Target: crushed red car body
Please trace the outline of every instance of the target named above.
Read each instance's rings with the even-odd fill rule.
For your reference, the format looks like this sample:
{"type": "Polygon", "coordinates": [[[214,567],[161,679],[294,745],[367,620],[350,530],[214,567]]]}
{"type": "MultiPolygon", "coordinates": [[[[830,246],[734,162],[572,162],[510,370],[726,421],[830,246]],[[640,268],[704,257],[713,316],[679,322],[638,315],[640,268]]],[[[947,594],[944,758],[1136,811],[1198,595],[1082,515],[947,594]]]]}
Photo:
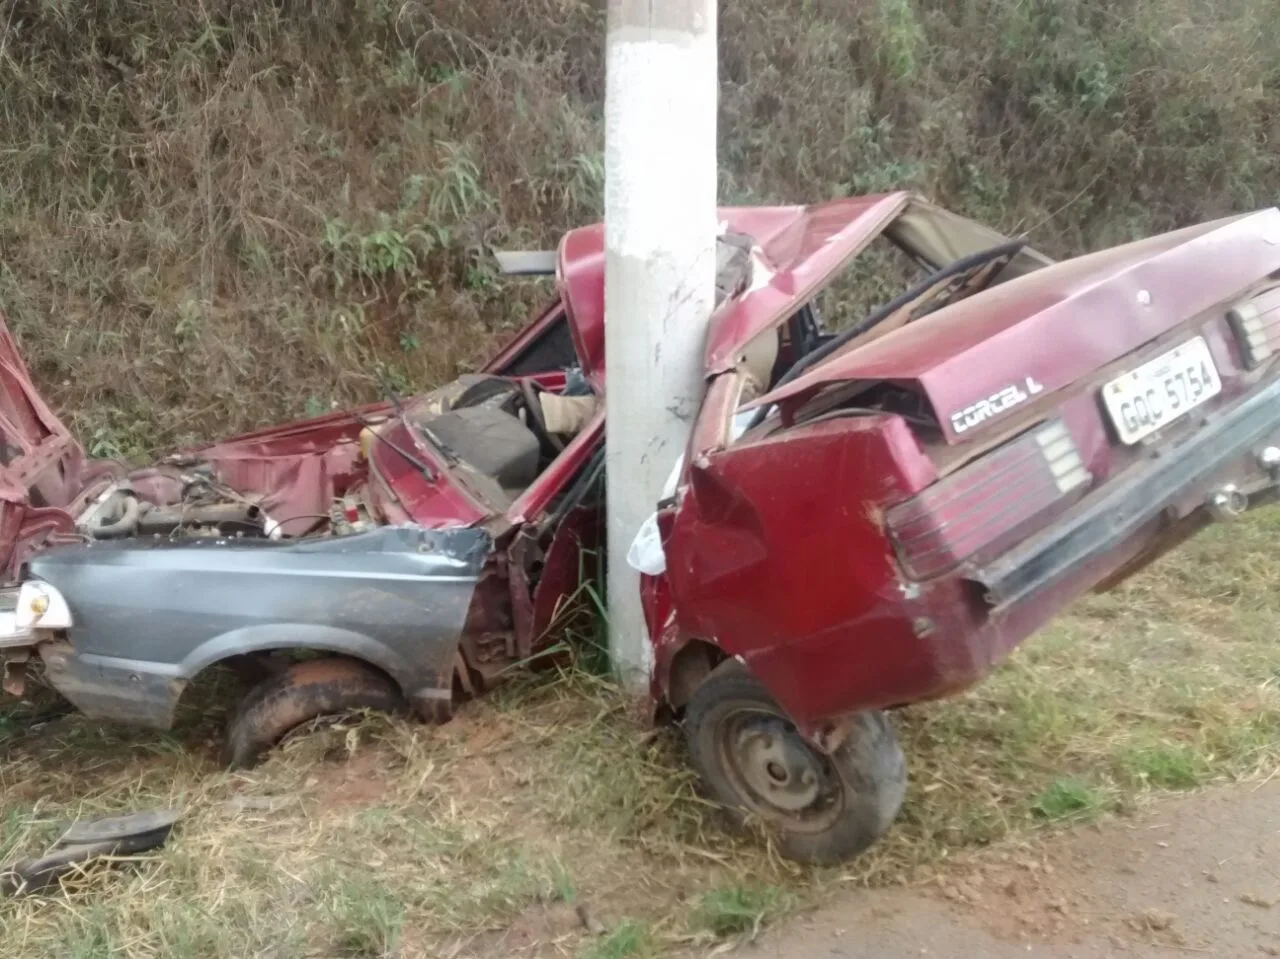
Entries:
{"type": "MultiPolygon", "coordinates": [[[[902,800],[903,758],[882,710],[963,690],[1081,593],[1115,583],[1208,523],[1274,499],[1280,472],[1280,211],[1240,215],[1058,263],[1027,246],[903,192],[800,207],[724,209],[717,307],[706,337],[706,392],[670,497],[655,505],[661,547],[641,579],[655,657],[654,702],[684,717],[693,760],[710,794],[742,817],[758,815],[778,829],[784,854],[807,861],[844,858],[885,830],[902,800]]],[[[428,394],[317,418],[178,453],[142,470],[90,460],[37,394],[7,330],[0,341],[0,561],[11,585],[0,645],[8,685],[38,656],[52,685],[90,715],[166,726],[185,684],[210,665],[299,649],[331,653],[333,668],[286,666],[265,680],[296,695],[298,716],[345,704],[407,701],[425,716],[446,717],[454,703],[550,645],[600,546],[604,370],[603,231],[598,225],[567,233],[556,255],[557,298],[482,370],[428,394]],[[334,700],[335,674],[352,694],[334,700]]],[[[248,760],[284,732],[250,707],[233,720],[232,760],[248,760]]]]}
{"type": "MultiPolygon", "coordinates": [[[[753,402],[777,412],[748,435],[729,443],[723,416],[693,441],[685,498],[668,518],[668,574],[676,611],[667,635],[712,636],[726,652],[743,657],[797,720],[810,725],[857,710],[947,695],[976,681],[1017,644],[1080,594],[1146,561],[1213,516],[1204,506],[1216,491],[1231,485],[1254,502],[1272,496],[1274,477],[1256,458],[1276,436],[1267,405],[1276,374],[1268,365],[1270,325],[1280,319],[1280,213],[1273,210],[1172,233],[1030,272],[841,352],[753,402]],[[1157,388],[1170,416],[1140,438],[1127,440],[1100,393],[1114,381],[1136,393],[1157,388]],[[1124,376],[1190,341],[1204,344],[1187,362],[1204,383],[1200,394],[1177,366],[1169,400],[1163,380],[1127,381],[1124,376]],[[878,388],[920,400],[924,423],[866,398],[878,388]],[[1227,440],[1242,404],[1262,410],[1227,440]]],[[[741,377],[732,370],[710,383],[708,403],[734,407],[741,377]]]]}

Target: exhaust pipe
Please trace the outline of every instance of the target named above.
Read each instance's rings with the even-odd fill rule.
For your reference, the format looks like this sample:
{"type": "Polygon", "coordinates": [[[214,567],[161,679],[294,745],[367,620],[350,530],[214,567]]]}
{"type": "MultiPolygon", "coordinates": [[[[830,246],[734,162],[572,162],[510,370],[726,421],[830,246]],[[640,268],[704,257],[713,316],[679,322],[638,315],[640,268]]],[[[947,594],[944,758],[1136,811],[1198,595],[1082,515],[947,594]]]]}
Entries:
{"type": "Polygon", "coordinates": [[[1248,506],[1248,497],[1233,484],[1225,484],[1212,491],[1206,501],[1206,506],[1211,516],[1219,522],[1229,522],[1237,519],[1244,514],[1248,506]]]}

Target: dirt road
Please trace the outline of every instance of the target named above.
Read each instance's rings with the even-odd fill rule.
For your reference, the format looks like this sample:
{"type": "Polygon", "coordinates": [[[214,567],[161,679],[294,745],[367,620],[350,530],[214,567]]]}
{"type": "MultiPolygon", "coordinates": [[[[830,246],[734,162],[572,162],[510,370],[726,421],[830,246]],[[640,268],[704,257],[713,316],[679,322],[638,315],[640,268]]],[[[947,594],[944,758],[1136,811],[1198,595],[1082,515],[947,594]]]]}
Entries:
{"type": "Polygon", "coordinates": [[[901,957],[1093,957],[1280,956],[1280,779],[1257,787],[1238,787],[1162,802],[1129,820],[1088,827],[1051,839],[1032,852],[990,851],[930,889],[856,892],[804,919],[773,929],[752,947],[734,953],[735,959],[897,959],[901,957]]]}

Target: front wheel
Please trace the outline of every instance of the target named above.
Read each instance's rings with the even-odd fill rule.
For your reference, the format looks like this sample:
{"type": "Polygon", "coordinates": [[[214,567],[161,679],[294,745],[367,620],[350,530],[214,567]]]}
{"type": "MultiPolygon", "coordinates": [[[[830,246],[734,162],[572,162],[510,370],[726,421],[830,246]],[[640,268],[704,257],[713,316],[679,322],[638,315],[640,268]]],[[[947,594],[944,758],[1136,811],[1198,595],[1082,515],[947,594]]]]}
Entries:
{"type": "Polygon", "coordinates": [[[318,718],[339,715],[365,709],[393,712],[403,709],[404,701],[395,684],[381,672],[359,661],[339,656],[297,662],[251,689],[232,716],[224,749],[224,762],[232,768],[248,767],[293,729],[318,718]]]}
{"type": "Polygon", "coordinates": [[[692,762],[711,798],[721,804],[738,823],[759,822],[773,834],[784,858],[815,864],[837,863],[863,851],[888,830],[901,805],[906,785],[905,759],[889,720],[880,710],[855,715],[848,735],[832,754],[821,753],[808,743],[765,689],[738,661],[728,660],[711,673],[696,690],[686,709],[685,726],[692,762]]]}

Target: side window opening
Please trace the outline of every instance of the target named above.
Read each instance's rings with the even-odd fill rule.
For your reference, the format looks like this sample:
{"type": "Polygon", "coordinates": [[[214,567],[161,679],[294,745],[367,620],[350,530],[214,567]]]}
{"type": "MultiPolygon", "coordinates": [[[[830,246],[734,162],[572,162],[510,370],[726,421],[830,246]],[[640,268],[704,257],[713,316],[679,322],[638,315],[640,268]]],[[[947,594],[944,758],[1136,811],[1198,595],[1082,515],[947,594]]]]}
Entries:
{"type": "Polygon", "coordinates": [[[1012,263],[1027,257],[1025,241],[1010,240],[964,255],[936,269],[883,237],[874,242],[826,286],[808,307],[814,313],[819,330],[820,344],[801,355],[777,381],[780,386],[829,356],[888,333],[994,284],[1012,263]]]}
{"type": "Polygon", "coordinates": [[[538,339],[529,344],[500,372],[504,375],[518,377],[580,366],[566,314],[561,308],[559,316],[538,339]]]}
{"type": "Polygon", "coordinates": [[[815,298],[814,311],[821,333],[827,336],[838,334],[864,318],[875,309],[921,281],[932,272],[932,267],[917,260],[882,234],[877,238],[815,298]]]}
{"type": "Polygon", "coordinates": [[[885,236],[881,234],[811,300],[803,305],[780,329],[778,356],[770,376],[769,390],[777,386],[793,365],[862,320],[875,309],[921,281],[932,272],[933,267],[912,255],[885,236]]]}

